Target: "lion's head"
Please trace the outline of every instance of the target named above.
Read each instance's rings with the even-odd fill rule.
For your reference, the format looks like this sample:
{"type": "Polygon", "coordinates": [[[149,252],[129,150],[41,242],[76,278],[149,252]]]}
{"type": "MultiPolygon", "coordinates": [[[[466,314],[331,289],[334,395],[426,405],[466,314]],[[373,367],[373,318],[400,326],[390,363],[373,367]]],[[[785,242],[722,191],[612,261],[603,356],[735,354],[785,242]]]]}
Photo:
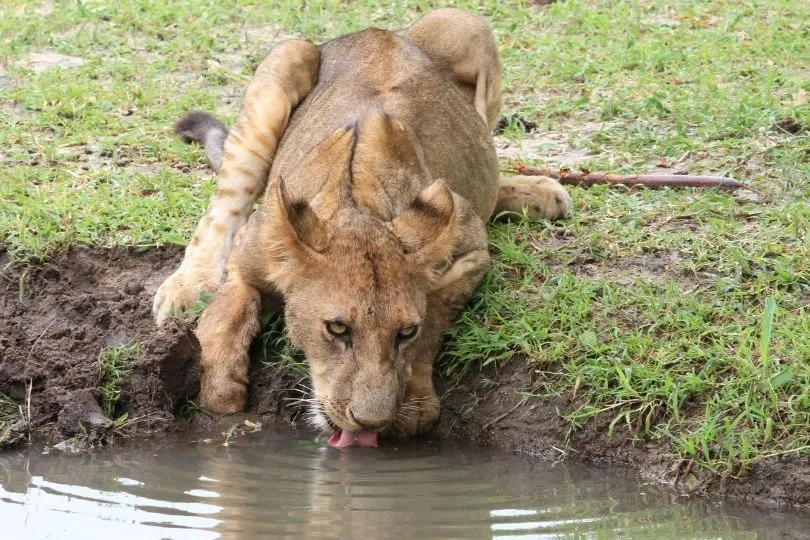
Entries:
{"type": "Polygon", "coordinates": [[[315,397],[315,419],[333,431],[332,443],[351,442],[376,445],[376,432],[397,421],[411,372],[413,353],[407,352],[418,343],[426,313],[427,297],[451,255],[454,235],[454,199],[449,189],[441,179],[424,188],[408,207],[391,221],[385,221],[355,205],[320,205],[335,208],[326,220],[308,202],[288,200],[283,180],[276,178],[267,191],[270,224],[266,247],[272,255],[272,280],[285,296],[285,321],[292,343],[303,351],[309,363],[315,397]]]}

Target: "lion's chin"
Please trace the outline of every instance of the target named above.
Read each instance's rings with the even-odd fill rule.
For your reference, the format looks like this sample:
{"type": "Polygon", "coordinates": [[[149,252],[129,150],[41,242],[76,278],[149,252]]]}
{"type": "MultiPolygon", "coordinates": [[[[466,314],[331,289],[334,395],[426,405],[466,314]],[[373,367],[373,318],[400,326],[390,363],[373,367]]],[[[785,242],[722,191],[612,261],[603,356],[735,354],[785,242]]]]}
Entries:
{"type": "Polygon", "coordinates": [[[328,445],[335,448],[343,448],[355,446],[358,447],[365,447],[369,448],[378,446],[377,439],[377,433],[372,431],[367,431],[351,432],[347,430],[339,429],[332,433],[328,441],[328,445]]]}

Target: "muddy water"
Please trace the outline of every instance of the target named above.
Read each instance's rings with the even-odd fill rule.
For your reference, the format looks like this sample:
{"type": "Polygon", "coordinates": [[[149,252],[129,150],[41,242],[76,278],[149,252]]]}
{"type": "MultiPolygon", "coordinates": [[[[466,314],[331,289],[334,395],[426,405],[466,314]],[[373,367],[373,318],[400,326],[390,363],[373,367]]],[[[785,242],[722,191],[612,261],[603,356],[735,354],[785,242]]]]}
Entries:
{"type": "Polygon", "coordinates": [[[145,443],[78,456],[40,449],[23,454],[0,454],[0,538],[146,539],[151,538],[339,538],[344,539],[423,538],[806,538],[810,533],[810,515],[690,500],[639,483],[636,479],[601,470],[506,455],[447,442],[420,442],[375,449],[334,450],[305,436],[266,432],[239,437],[227,448],[218,440],[145,443]]]}

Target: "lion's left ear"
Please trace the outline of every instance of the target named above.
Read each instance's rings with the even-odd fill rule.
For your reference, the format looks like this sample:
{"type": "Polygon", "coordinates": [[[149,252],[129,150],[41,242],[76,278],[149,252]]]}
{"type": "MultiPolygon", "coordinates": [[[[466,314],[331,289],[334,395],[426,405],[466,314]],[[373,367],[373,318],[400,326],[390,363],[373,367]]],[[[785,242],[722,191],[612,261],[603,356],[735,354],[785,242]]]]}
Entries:
{"type": "Polygon", "coordinates": [[[403,244],[411,260],[418,266],[424,266],[429,273],[442,270],[449,261],[453,252],[455,233],[455,208],[453,195],[444,180],[437,180],[421,191],[411,205],[390,223],[390,229],[403,244]]]}
{"type": "Polygon", "coordinates": [[[304,201],[289,201],[282,177],[277,177],[270,181],[266,195],[269,212],[269,232],[265,239],[267,250],[272,259],[271,280],[284,292],[287,282],[298,269],[309,265],[323,257],[321,252],[326,248],[330,238],[330,232],[326,224],[320,220],[310,206],[304,201]]]}

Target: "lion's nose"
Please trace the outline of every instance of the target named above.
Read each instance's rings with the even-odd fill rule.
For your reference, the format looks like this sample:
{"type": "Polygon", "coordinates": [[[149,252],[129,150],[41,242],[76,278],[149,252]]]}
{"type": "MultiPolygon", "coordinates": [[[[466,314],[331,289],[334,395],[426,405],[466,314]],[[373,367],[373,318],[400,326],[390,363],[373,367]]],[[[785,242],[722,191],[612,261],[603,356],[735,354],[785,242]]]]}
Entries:
{"type": "Polygon", "coordinates": [[[359,425],[364,429],[370,431],[378,430],[384,428],[391,422],[387,419],[375,419],[365,418],[361,416],[356,415],[352,410],[349,410],[349,414],[352,421],[359,425]]]}

